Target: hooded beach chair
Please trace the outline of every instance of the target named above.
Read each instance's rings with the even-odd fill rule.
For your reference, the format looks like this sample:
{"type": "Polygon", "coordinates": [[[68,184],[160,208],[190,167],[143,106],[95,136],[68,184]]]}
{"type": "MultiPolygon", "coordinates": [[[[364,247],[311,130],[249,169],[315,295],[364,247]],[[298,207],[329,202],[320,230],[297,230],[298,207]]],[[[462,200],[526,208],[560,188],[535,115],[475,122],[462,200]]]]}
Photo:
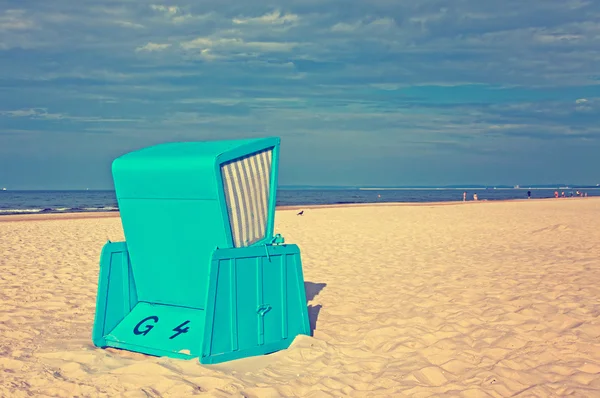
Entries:
{"type": "Polygon", "coordinates": [[[123,155],[113,162],[112,173],[126,242],[108,242],[102,249],[93,338],[94,346],[113,347],[152,355],[179,358],[198,358],[202,364],[216,363],[286,349],[298,334],[310,334],[309,323],[300,253],[297,245],[285,244],[280,235],[273,235],[280,138],[263,138],[246,140],[170,143],[154,146],[123,155]]]}

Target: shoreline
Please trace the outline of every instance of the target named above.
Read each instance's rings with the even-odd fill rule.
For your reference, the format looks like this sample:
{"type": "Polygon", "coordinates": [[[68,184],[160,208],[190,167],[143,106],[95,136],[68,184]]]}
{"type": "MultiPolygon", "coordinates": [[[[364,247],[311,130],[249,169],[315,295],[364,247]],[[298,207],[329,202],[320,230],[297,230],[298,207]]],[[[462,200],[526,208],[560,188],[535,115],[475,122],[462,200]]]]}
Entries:
{"type": "MultiPolygon", "coordinates": [[[[507,203],[536,202],[553,200],[557,200],[557,198],[537,198],[535,199],[518,199],[482,200],[427,202],[382,202],[360,203],[321,204],[299,205],[285,205],[276,207],[276,211],[311,209],[325,209],[355,207],[377,207],[412,206],[416,207],[427,206],[456,206],[487,203],[507,203]]],[[[115,218],[120,217],[120,211],[112,211],[104,212],[100,211],[94,212],[88,212],[35,213],[19,214],[10,214],[0,215],[0,222],[41,221],[64,220],[92,219],[97,218],[115,218]]],[[[559,199],[572,201],[577,199],[594,200],[600,200],[600,197],[593,196],[591,197],[576,197],[558,198],[559,199]]]]}

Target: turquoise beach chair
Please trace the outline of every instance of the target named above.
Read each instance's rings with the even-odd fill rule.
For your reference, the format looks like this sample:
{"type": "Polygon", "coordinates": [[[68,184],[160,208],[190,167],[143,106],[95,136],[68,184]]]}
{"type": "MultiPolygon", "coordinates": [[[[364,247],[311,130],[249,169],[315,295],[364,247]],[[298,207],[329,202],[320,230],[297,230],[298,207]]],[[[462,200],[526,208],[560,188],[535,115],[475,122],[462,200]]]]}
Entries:
{"type": "Polygon", "coordinates": [[[126,242],[107,242],[101,253],[98,291],[92,339],[96,347],[114,347],[152,355],[178,358],[198,358],[204,365],[274,352],[288,347],[298,334],[310,334],[300,252],[296,245],[286,244],[280,235],[273,235],[280,138],[259,139],[162,144],[126,154],[113,161],[112,171],[126,242]]]}

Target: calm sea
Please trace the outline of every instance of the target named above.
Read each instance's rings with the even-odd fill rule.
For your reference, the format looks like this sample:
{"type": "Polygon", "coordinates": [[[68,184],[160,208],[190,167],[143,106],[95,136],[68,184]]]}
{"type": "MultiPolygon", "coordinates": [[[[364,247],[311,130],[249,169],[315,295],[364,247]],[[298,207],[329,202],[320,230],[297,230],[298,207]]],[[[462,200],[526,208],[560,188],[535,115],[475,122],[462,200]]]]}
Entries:
{"type": "MultiPolygon", "coordinates": [[[[277,205],[301,205],[397,202],[430,202],[461,201],[463,189],[371,189],[367,190],[355,189],[308,189],[304,190],[288,189],[279,189],[278,194],[277,205]]],[[[114,191],[0,191],[0,215],[30,213],[94,212],[99,211],[119,211],[114,191]]],[[[525,199],[527,195],[527,189],[467,189],[468,195],[467,199],[472,201],[474,192],[478,195],[478,200],[492,200],[525,199]]],[[[532,198],[553,198],[555,189],[531,189],[532,198]]],[[[582,189],[590,196],[600,196],[600,189],[582,189]]],[[[576,189],[563,190],[566,196],[576,195],[576,189]]]]}

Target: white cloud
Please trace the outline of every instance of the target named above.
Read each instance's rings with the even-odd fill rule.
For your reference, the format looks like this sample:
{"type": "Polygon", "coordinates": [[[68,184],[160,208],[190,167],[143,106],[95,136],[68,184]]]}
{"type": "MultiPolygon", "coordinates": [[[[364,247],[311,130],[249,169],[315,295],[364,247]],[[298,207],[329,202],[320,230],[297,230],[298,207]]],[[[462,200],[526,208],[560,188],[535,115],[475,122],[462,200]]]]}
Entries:
{"type": "Polygon", "coordinates": [[[583,38],[581,35],[571,34],[560,34],[537,34],[533,37],[538,41],[544,43],[570,42],[580,40],[583,38]]]}
{"type": "Polygon", "coordinates": [[[219,115],[205,115],[194,112],[175,112],[169,115],[162,120],[163,124],[206,124],[218,122],[223,118],[219,115]]]}
{"type": "Polygon", "coordinates": [[[182,104],[214,104],[226,106],[234,106],[243,103],[245,99],[216,98],[184,98],[176,101],[176,102],[182,104]]]}
{"type": "Polygon", "coordinates": [[[283,14],[279,11],[273,11],[273,12],[265,14],[259,17],[241,18],[235,18],[231,21],[235,24],[267,24],[280,25],[288,23],[293,23],[299,21],[299,16],[295,14],[283,14]]]}
{"type": "Polygon", "coordinates": [[[241,39],[214,39],[208,38],[201,37],[185,42],[183,42],[180,44],[182,48],[187,49],[203,49],[210,48],[215,46],[232,45],[238,44],[242,43],[241,39]]]}
{"type": "Polygon", "coordinates": [[[191,19],[203,18],[201,17],[195,17],[190,14],[184,14],[186,15],[176,16],[172,18],[172,22],[176,24],[184,23],[185,22],[193,20],[191,19]]]}
{"type": "Polygon", "coordinates": [[[181,12],[181,10],[178,6],[174,6],[154,5],[150,5],[150,8],[156,11],[161,12],[167,16],[171,16],[181,12]]]}
{"type": "Polygon", "coordinates": [[[198,52],[193,54],[193,57],[196,58],[206,61],[214,61],[219,60],[224,58],[224,56],[215,53],[209,48],[203,48],[198,52]]]}
{"type": "Polygon", "coordinates": [[[0,16],[0,30],[23,30],[32,28],[34,25],[33,21],[25,17],[25,10],[5,10],[0,16]]]}
{"type": "Polygon", "coordinates": [[[331,31],[336,32],[349,33],[366,30],[388,30],[396,26],[395,21],[391,18],[385,17],[369,21],[361,20],[351,23],[337,23],[331,27],[331,31]]]}
{"type": "Polygon", "coordinates": [[[397,84],[391,83],[374,83],[376,84],[371,84],[370,86],[381,90],[392,91],[397,90],[403,87],[406,87],[406,85],[397,84]]]}
{"type": "Polygon", "coordinates": [[[284,52],[291,51],[294,47],[298,46],[298,43],[278,42],[269,42],[263,41],[265,42],[254,41],[256,42],[245,42],[244,46],[254,49],[265,52],[284,52]]]}
{"type": "Polygon", "coordinates": [[[124,27],[129,28],[139,29],[144,28],[144,25],[128,21],[120,20],[115,20],[113,23],[120,26],[124,27]]]}
{"type": "Polygon", "coordinates": [[[24,109],[9,111],[0,111],[0,115],[11,117],[28,117],[34,119],[39,119],[54,120],[63,119],[65,115],[59,114],[48,113],[46,108],[31,108],[29,109],[24,109]]]}
{"type": "Polygon", "coordinates": [[[203,19],[207,17],[212,14],[195,16],[188,12],[185,12],[181,7],[177,6],[151,5],[150,8],[155,11],[160,13],[170,21],[175,24],[180,24],[194,20],[203,19]]]}
{"type": "Polygon", "coordinates": [[[0,115],[9,117],[48,120],[69,120],[83,122],[103,123],[105,122],[109,123],[120,122],[132,122],[137,120],[135,119],[113,118],[105,118],[97,116],[71,116],[66,114],[54,113],[49,113],[46,108],[32,108],[28,109],[24,109],[8,111],[0,111],[0,115]]]}
{"type": "Polygon", "coordinates": [[[343,22],[337,23],[330,28],[334,32],[353,32],[363,26],[361,22],[357,21],[353,23],[345,23],[343,22]]]}
{"type": "Polygon", "coordinates": [[[600,103],[597,98],[590,98],[588,99],[583,98],[575,100],[576,104],[575,109],[577,112],[582,113],[580,112],[589,113],[600,114],[600,103]]]}
{"type": "Polygon", "coordinates": [[[135,51],[138,52],[155,52],[162,51],[170,47],[172,45],[167,43],[160,44],[162,43],[156,43],[150,42],[143,46],[137,47],[135,51]]]}
{"type": "Polygon", "coordinates": [[[240,38],[220,38],[200,37],[189,41],[180,43],[181,48],[185,50],[200,50],[200,55],[212,59],[228,55],[247,56],[254,56],[250,52],[270,53],[281,52],[288,52],[300,44],[296,43],[267,41],[245,41],[240,38]]]}
{"type": "Polygon", "coordinates": [[[491,125],[487,126],[487,128],[492,130],[495,129],[508,129],[525,128],[529,126],[525,124],[502,124],[500,125],[491,125]]]}
{"type": "MultiPolygon", "coordinates": [[[[446,16],[447,12],[447,8],[442,8],[438,12],[431,14],[425,14],[416,16],[412,16],[407,20],[412,23],[419,24],[422,28],[426,28],[427,24],[436,22],[442,19],[446,16]]],[[[468,18],[475,19],[486,19],[488,15],[478,13],[468,12],[462,14],[462,17],[466,19],[468,18]]]]}

